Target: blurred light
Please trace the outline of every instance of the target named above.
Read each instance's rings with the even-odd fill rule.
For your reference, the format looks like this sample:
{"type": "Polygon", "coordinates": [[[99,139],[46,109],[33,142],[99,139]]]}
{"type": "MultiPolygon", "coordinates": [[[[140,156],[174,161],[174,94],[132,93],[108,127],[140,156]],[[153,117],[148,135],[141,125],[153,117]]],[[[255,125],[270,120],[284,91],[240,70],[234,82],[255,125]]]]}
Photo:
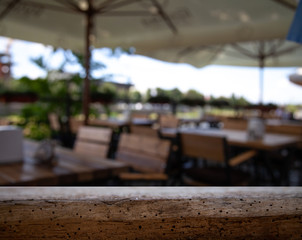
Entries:
{"type": "Polygon", "coordinates": [[[88,8],[89,6],[87,1],[86,0],[83,0],[79,1],[78,5],[80,9],[84,11],[88,10],[88,8]]]}
{"type": "Polygon", "coordinates": [[[149,8],[149,11],[150,13],[155,15],[158,14],[159,11],[157,7],[153,6],[149,8]]]}

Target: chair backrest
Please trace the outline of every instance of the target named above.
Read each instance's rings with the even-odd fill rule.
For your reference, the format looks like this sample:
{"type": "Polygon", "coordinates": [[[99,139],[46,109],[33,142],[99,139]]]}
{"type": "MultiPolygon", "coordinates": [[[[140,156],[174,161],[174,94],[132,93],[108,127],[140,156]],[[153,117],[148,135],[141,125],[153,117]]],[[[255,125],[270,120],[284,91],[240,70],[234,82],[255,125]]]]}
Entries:
{"type": "Polygon", "coordinates": [[[222,120],[223,126],[224,129],[228,129],[241,130],[247,130],[248,125],[248,121],[245,119],[244,119],[227,118],[222,120]]]}
{"type": "Polygon", "coordinates": [[[270,133],[285,134],[291,135],[302,136],[302,125],[293,125],[285,124],[282,124],[278,125],[266,125],[266,131],[270,133]]]}
{"type": "Polygon", "coordinates": [[[157,138],[150,137],[139,135],[122,133],[120,137],[118,148],[116,156],[116,160],[129,164],[134,170],[145,173],[164,173],[166,169],[169,156],[170,152],[170,141],[157,138]]]}
{"type": "Polygon", "coordinates": [[[159,122],[160,128],[176,128],[178,127],[180,122],[178,118],[174,115],[170,114],[166,114],[168,115],[160,115],[159,118],[159,122]]]}
{"type": "MultiPolygon", "coordinates": [[[[271,133],[280,134],[284,134],[297,136],[301,138],[302,140],[302,125],[299,125],[281,124],[279,125],[266,125],[266,132],[271,133]]],[[[298,148],[301,149],[302,149],[302,141],[300,141],[297,145],[298,148]]]]}
{"type": "Polygon", "coordinates": [[[60,124],[58,115],[54,113],[50,113],[48,116],[48,117],[50,124],[50,128],[55,131],[60,131],[60,124]]]}
{"type": "Polygon", "coordinates": [[[182,155],[195,158],[202,158],[222,163],[225,163],[227,158],[226,145],[226,141],[225,137],[219,136],[212,136],[190,133],[179,133],[182,155]]]}
{"type": "Polygon", "coordinates": [[[130,132],[133,134],[145,136],[152,137],[156,137],[154,138],[158,137],[158,130],[154,128],[145,126],[130,125],[130,132]]]}
{"type": "Polygon", "coordinates": [[[74,151],[78,153],[90,155],[93,155],[105,158],[108,157],[108,154],[112,137],[112,130],[109,128],[104,128],[88,126],[81,126],[78,131],[74,148],[74,151]]]}
{"type": "Polygon", "coordinates": [[[81,127],[82,126],[84,125],[84,120],[80,120],[72,117],[69,120],[70,127],[70,131],[74,134],[77,134],[79,130],[81,127]]]}

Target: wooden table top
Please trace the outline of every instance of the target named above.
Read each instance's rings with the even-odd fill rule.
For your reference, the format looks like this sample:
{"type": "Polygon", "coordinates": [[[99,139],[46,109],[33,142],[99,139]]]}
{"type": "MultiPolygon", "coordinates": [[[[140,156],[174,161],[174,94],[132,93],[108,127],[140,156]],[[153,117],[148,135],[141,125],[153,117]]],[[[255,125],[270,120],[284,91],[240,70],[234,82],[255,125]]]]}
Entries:
{"type": "Polygon", "coordinates": [[[113,160],[105,159],[84,155],[77,154],[70,149],[59,147],[56,148],[56,154],[58,162],[53,166],[46,166],[34,164],[32,161],[32,157],[39,143],[27,140],[26,140],[24,142],[24,162],[18,163],[4,164],[0,165],[0,185],[75,185],[84,182],[110,178],[124,171],[128,171],[128,167],[124,164],[113,160]]]}
{"type": "Polygon", "coordinates": [[[191,133],[221,136],[225,136],[227,140],[229,145],[236,146],[246,147],[255,149],[260,150],[266,150],[270,151],[282,148],[301,142],[301,137],[297,136],[282,134],[269,133],[265,133],[264,138],[259,140],[249,140],[246,131],[239,130],[219,129],[197,129],[194,128],[190,129],[183,129],[179,130],[175,129],[161,129],[166,135],[175,136],[179,132],[191,133]]]}
{"type": "Polygon", "coordinates": [[[222,135],[226,137],[229,144],[235,146],[239,146],[251,148],[261,150],[275,150],[289,146],[297,143],[301,141],[301,140],[302,139],[297,136],[287,135],[283,134],[265,133],[263,139],[256,140],[252,140],[248,139],[247,133],[246,131],[238,130],[234,130],[225,129],[221,130],[214,130],[212,134],[217,134],[222,135]]]}
{"type": "Polygon", "coordinates": [[[1,239],[99,239],[230,239],[301,239],[302,231],[301,225],[302,209],[302,187],[264,187],[260,188],[250,187],[132,187],[50,187],[0,187],[1,239]]]}

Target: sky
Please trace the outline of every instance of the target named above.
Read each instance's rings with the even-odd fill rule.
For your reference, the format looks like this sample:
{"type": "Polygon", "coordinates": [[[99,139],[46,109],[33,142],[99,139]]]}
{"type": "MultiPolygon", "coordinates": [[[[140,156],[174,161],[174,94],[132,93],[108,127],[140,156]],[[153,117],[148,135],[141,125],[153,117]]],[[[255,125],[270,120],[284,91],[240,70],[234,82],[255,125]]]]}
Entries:
{"type": "MultiPolygon", "coordinates": [[[[259,103],[259,68],[255,67],[241,67],[210,65],[199,69],[187,64],[178,64],[165,62],[138,55],[128,55],[112,56],[110,49],[95,49],[93,52],[93,59],[105,64],[106,68],[95,72],[93,77],[101,77],[105,74],[116,74],[115,81],[125,82],[129,82],[133,84],[137,90],[144,92],[149,88],[159,88],[170,89],[177,88],[183,92],[192,89],[196,90],[203,94],[207,97],[211,96],[218,97],[222,96],[229,97],[234,94],[238,97],[242,96],[252,103],[259,103]]],[[[17,40],[13,40],[10,47],[9,51],[12,57],[12,77],[17,78],[27,76],[33,79],[46,76],[46,72],[40,69],[29,60],[32,58],[36,58],[42,55],[47,59],[51,68],[56,69],[61,63],[63,58],[62,54],[51,55],[52,47],[30,42],[17,40]]],[[[289,81],[289,75],[297,71],[296,67],[285,68],[265,68],[264,73],[264,84],[263,103],[273,103],[281,105],[290,104],[302,104],[302,88],[294,84],[289,81]]],[[[5,51],[10,40],[0,36],[0,53],[5,51]]],[[[71,66],[67,68],[67,72],[74,72],[80,70],[75,66],[71,66]]]]}

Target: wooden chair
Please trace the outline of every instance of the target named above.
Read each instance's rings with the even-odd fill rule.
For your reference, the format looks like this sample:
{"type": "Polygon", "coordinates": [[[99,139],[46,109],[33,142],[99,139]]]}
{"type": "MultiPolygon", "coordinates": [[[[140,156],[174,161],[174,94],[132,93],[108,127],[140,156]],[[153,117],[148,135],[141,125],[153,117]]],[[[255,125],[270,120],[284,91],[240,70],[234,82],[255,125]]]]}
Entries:
{"type": "Polygon", "coordinates": [[[178,128],[180,123],[179,119],[174,115],[170,114],[165,114],[167,115],[160,115],[159,118],[159,122],[160,128],[178,128]]]}
{"type": "Polygon", "coordinates": [[[77,134],[79,130],[84,124],[84,120],[77,119],[73,117],[72,116],[69,120],[70,128],[71,133],[73,134],[77,134]]]}
{"type": "Polygon", "coordinates": [[[246,119],[236,118],[225,118],[222,120],[223,126],[224,129],[243,130],[247,130],[248,125],[248,121],[246,119]]]}
{"type": "Polygon", "coordinates": [[[130,125],[130,133],[137,135],[152,137],[156,138],[159,137],[159,134],[157,129],[151,127],[141,126],[134,125],[130,125]]]}
{"type": "Polygon", "coordinates": [[[301,140],[295,147],[300,151],[298,152],[302,152],[302,125],[300,124],[279,124],[275,125],[271,124],[272,125],[267,124],[266,127],[266,131],[269,133],[281,134],[292,135],[297,136],[301,138],[301,140]]]}
{"type": "Polygon", "coordinates": [[[294,125],[295,124],[277,124],[275,125],[271,124],[267,124],[266,127],[266,131],[270,133],[285,134],[291,135],[302,136],[302,125],[298,124],[294,125]]]}
{"type": "Polygon", "coordinates": [[[57,114],[55,113],[50,113],[48,116],[49,121],[51,130],[52,130],[56,132],[60,131],[61,128],[59,118],[57,114]]]}
{"type": "Polygon", "coordinates": [[[136,172],[124,173],[120,174],[119,178],[123,181],[158,181],[165,182],[168,180],[168,176],[166,172],[170,151],[170,141],[157,138],[133,134],[129,134],[123,133],[120,137],[118,148],[116,156],[116,160],[122,162],[126,163],[136,172]]]}
{"type": "Polygon", "coordinates": [[[176,129],[178,128],[180,124],[180,120],[174,115],[170,114],[166,114],[164,115],[160,115],[158,120],[159,124],[160,137],[164,139],[170,139],[170,140],[175,138],[177,136],[173,134],[166,134],[165,131],[162,131],[160,130],[165,128],[168,129],[176,129]]]}
{"type": "Polygon", "coordinates": [[[297,169],[295,170],[301,172],[302,168],[301,166],[302,164],[302,125],[298,124],[289,124],[284,123],[284,124],[266,124],[266,130],[268,133],[281,134],[291,135],[299,137],[301,141],[295,145],[290,146],[286,149],[282,149],[281,151],[273,152],[270,153],[270,159],[272,159],[272,167],[277,169],[280,173],[280,179],[281,183],[285,183],[285,185],[289,185],[290,180],[289,178],[290,170],[297,169]]]}
{"type": "Polygon", "coordinates": [[[81,126],[78,131],[74,148],[74,151],[81,154],[92,155],[98,156],[104,158],[105,158],[109,157],[111,138],[112,140],[112,130],[109,128],[104,128],[88,126],[81,126]]]}
{"type": "Polygon", "coordinates": [[[183,180],[186,184],[191,185],[240,185],[248,183],[247,175],[238,170],[232,168],[250,159],[255,156],[257,152],[253,150],[246,151],[235,157],[229,158],[228,145],[225,137],[204,135],[189,133],[180,133],[179,136],[181,151],[183,156],[195,158],[201,158],[207,161],[218,163],[221,166],[209,167],[194,167],[184,170],[183,180]]]}

